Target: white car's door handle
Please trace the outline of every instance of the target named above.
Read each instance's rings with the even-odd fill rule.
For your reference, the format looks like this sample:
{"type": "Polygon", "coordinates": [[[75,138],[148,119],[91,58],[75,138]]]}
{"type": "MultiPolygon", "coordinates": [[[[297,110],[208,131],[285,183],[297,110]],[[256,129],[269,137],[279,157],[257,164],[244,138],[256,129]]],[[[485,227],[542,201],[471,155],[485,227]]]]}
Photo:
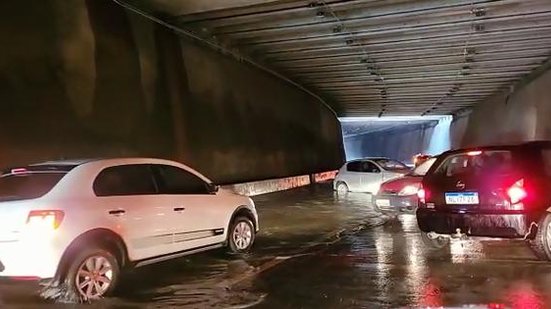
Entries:
{"type": "Polygon", "coordinates": [[[125,214],[125,210],[119,209],[115,210],[110,210],[109,213],[111,215],[119,216],[125,214]]]}
{"type": "Polygon", "coordinates": [[[185,208],[183,207],[175,207],[173,210],[177,212],[181,212],[185,210],[185,208]]]}

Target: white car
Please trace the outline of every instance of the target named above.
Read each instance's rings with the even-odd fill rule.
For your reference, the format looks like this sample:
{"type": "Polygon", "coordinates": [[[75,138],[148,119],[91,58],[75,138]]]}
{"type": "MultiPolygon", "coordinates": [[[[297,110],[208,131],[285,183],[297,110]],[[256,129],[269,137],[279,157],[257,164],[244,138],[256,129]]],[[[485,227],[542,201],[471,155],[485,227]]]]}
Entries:
{"type": "Polygon", "coordinates": [[[166,160],[141,158],[110,159],[49,162],[10,169],[0,175],[0,277],[30,277],[40,279],[49,278],[67,285],[69,293],[83,300],[92,300],[108,294],[115,289],[122,269],[141,266],[225,246],[237,253],[248,251],[253,244],[258,227],[258,216],[253,202],[250,198],[222,190],[196,171],[182,164],[166,160]]]}
{"type": "Polygon", "coordinates": [[[378,192],[380,186],[383,182],[403,176],[411,171],[406,165],[398,161],[385,158],[364,158],[347,162],[342,166],[333,182],[333,187],[338,193],[355,192],[365,192],[375,194],[378,192]]]}

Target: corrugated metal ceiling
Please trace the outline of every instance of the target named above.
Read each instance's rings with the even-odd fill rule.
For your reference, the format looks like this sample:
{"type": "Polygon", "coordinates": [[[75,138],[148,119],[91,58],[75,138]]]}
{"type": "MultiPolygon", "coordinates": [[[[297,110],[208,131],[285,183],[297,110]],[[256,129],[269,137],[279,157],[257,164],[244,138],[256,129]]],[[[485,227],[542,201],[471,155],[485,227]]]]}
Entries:
{"type": "Polygon", "coordinates": [[[426,115],[449,114],[470,107],[496,92],[507,88],[548,60],[551,54],[551,0],[429,0],[415,1],[393,0],[357,0],[341,1],[320,0],[316,1],[290,1],[190,15],[165,17],[172,24],[218,42],[253,58],[320,95],[327,101],[341,107],[339,116],[426,115]]]}

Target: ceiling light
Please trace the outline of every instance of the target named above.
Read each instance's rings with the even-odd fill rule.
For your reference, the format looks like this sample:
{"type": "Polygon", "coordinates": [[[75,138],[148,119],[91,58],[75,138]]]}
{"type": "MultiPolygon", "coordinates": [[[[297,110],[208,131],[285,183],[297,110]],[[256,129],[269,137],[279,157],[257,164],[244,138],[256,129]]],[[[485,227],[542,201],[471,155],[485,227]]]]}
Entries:
{"type": "Polygon", "coordinates": [[[475,24],[471,27],[477,32],[481,32],[485,30],[485,25],[483,24],[475,24]]]}
{"type": "Polygon", "coordinates": [[[483,8],[474,8],[471,12],[471,14],[473,14],[478,17],[482,17],[486,15],[486,10],[483,8]]]}
{"type": "Polygon", "coordinates": [[[312,2],[307,5],[312,8],[319,6],[321,5],[316,1],[312,2]]]}

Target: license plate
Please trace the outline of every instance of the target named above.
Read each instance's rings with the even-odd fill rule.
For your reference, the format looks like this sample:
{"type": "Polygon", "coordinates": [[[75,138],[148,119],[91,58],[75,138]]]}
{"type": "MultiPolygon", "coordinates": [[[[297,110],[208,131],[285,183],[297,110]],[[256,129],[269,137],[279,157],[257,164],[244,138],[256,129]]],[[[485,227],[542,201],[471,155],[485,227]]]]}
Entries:
{"type": "Polygon", "coordinates": [[[479,204],[479,197],[477,192],[462,192],[460,193],[445,193],[445,197],[446,203],[447,204],[455,205],[454,204],[464,205],[479,204]]]}
{"type": "Polygon", "coordinates": [[[376,201],[376,205],[379,207],[389,207],[390,205],[390,200],[386,199],[377,199],[376,201]]]}

